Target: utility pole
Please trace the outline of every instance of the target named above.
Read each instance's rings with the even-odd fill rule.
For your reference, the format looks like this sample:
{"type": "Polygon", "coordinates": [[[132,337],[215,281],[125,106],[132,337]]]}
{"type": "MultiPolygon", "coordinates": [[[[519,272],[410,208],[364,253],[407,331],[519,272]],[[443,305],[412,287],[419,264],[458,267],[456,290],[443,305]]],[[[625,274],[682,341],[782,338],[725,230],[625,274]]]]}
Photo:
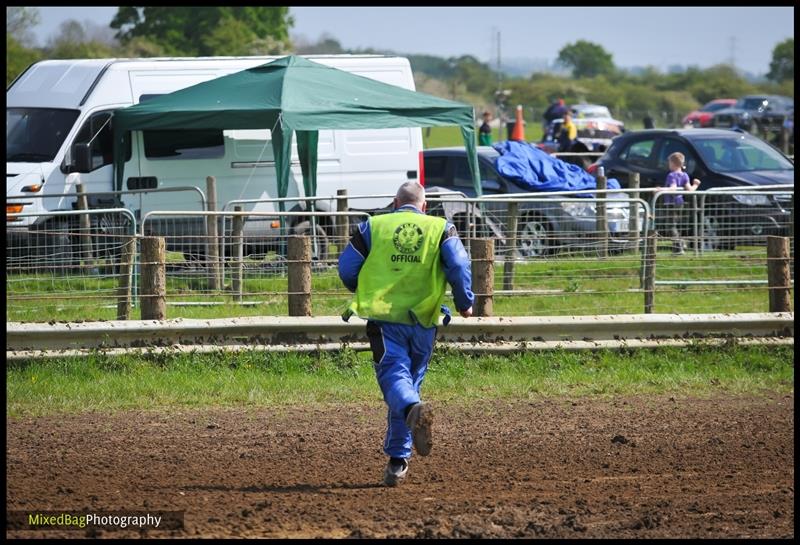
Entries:
{"type": "Polygon", "coordinates": [[[735,68],[735,54],[736,40],[736,36],[730,36],[729,41],[730,39],[730,54],[729,63],[732,68],[735,68]]]}
{"type": "Polygon", "coordinates": [[[504,103],[501,98],[502,96],[502,82],[501,59],[501,31],[497,30],[497,74],[498,80],[496,96],[498,119],[498,141],[503,140],[503,131],[505,123],[505,118],[504,103]]]}

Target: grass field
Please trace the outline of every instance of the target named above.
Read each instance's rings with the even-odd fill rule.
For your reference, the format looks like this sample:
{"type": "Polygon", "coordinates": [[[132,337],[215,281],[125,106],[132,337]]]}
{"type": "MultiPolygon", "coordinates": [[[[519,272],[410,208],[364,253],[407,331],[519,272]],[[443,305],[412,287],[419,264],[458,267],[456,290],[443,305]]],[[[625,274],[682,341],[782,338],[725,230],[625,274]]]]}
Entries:
{"type": "MultiPolygon", "coordinates": [[[[7,365],[7,415],[13,417],[94,411],[242,406],[272,406],[382,400],[372,369],[371,353],[347,351],[309,355],[254,352],[236,353],[126,355],[112,358],[98,353],[88,357],[17,362],[7,365]]],[[[438,348],[432,359],[423,392],[428,399],[461,402],[483,399],[533,399],[557,396],[605,396],[658,393],[699,396],[722,392],[759,394],[763,390],[793,392],[793,347],[740,346],[732,345],[712,347],[699,343],[685,348],[642,349],[634,351],[529,352],[508,356],[467,356],[438,348]]]]}
{"type": "MultiPolygon", "coordinates": [[[[423,140],[423,149],[429,149],[441,147],[460,146],[464,145],[463,138],[461,135],[460,128],[456,126],[444,126],[440,127],[422,128],[423,140]]],[[[542,129],[540,124],[528,122],[525,134],[527,141],[532,142],[540,141],[542,137],[542,129]]],[[[493,142],[498,142],[497,131],[495,128],[492,134],[493,142]]]]}
{"type": "MultiPolygon", "coordinates": [[[[517,264],[515,268],[514,290],[538,290],[536,295],[496,295],[494,299],[494,315],[547,315],[630,314],[643,312],[644,298],[639,289],[640,260],[637,256],[624,255],[603,259],[549,259],[517,264]]],[[[112,320],[116,318],[115,280],[111,278],[60,277],[40,274],[35,277],[7,276],[7,321],[94,320],[112,320]]],[[[167,283],[168,302],[195,303],[189,306],[167,306],[167,318],[216,318],[261,315],[288,315],[287,278],[278,271],[250,271],[244,282],[244,301],[257,304],[237,305],[229,293],[210,293],[201,269],[195,269],[194,276],[168,274],[167,283]]],[[[764,312],[768,310],[768,293],[765,285],[702,285],[675,284],[656,286],[655,312],[666,313],[764,312]]],[[[660,281],[703,280],[762,280],[766,278],[766,259],[759,256],[762,250],[745,249],[737,251],[718,252],[697,258],[689,254],[677,257],[659,253],[656,266],[656,279],[660,281]]],[[[315,316],[340,315],[349,303],[350,295],[341,284],[335,269],[315,271],[312,276],[312,309],[315,316]]],[[[495,266],[495,291],[503,288],[502,264],[495,266]]],[[[138,305],[132,311],[132,319],[141,318],[138,305]]],[[[230,276],[225,282],[230,289],[230,276]]]]}

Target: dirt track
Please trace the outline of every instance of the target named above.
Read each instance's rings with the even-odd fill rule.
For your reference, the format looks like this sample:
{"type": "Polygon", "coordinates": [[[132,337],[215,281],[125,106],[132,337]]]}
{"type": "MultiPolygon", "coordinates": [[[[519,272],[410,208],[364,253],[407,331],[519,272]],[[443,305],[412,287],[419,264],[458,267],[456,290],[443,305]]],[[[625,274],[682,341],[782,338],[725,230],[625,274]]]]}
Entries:
{"type": "MultiPolygon", "coordinates": [[[[723,537],[794,537],[794,395],[766,397],[720,397],[710,400],[641,397],[605,401],[582,399],[527,402],[491,402],[470,407],[441,403],[435,404],[434,449],[428,458],[412,457],[409,479],[397,489],[379,486],[385,459],[380,450],[385,419],[382,405],[354,405],[313,408],[183,411],[171,414],[139,412],[7,420],[7,510],[185,510],[185,527],[177,536],[354,537],[723,537]]],[[[7,537],[83,537],[91,531],[7,531],[7,537]]],[[[100,537],[138,536],[138,531],[100,531],[100,537]]],[[[148,537],[169,536],[164,530],[148,532],[148,537]]]]}

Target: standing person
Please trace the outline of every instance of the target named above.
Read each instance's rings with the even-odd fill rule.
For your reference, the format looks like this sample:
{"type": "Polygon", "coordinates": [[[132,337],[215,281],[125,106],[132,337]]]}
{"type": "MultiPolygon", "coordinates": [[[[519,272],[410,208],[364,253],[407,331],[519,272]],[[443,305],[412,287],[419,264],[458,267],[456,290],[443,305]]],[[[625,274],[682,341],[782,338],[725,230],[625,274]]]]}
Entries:
{"type": "Polygon", "coordinates": [[[559,142],[559,152],[569,152],[577,136],[577,129],[572,120],[572,116],[571,112],[567,110],[563,117],[563,122],[560,131],[558,140],[559,142]]]}
{"type": "Polygon", "coordinates": [[[478,144],[481,146],[491,146],[492,142],[492,135],[491,137],[492,130],[490,126],[490,122],[492,118],[491,112],[485,111],[483,114],[483,122],[479,129],[479,139],[478,144]]]}
{"type": "Polygon", "coordinates": [[[544,132],[547,132],[547,128],[553,120],[562,118],[568,110],[563,99],[559,98],[550,104],[543,114],[543,126],[544,132]]]}
{"type": "Polygon", "coordinates": [[[434,346],[440,312],[445,312],[444,325],[450,321],[449,311],[443,304],[447,282],[451,286],[456,307],[464,319],[471,316],[474,297],[471,287],[471,268],[469,259],[454,226],[443,218],[425,215],[427,207],[423,185],[410,181],[400,187],[394,200],[394,212],[370,218],[360,224],[339,259],[338,267],[340,279],[356,296],[343,317],[346,321],[353,313],[368,320],[366,329],[372,351],[377,380],[388,408],[387,427],[382,451],[389,457],[384,473],[384,484],[394,487],[406,478],[413,445],[419,455],[429,455],[432,445],[431,425],[433,415],[430,405],[420,400],[420,390],[434,346]]]}
{"type": "MultiPolygon", "coordinates": [[[[670,171],[667,175],[665,185],[656,189],[660,191],[674,189],[682,189],[688,191],[693,191],[697,189],[702,182],[696,178],[690,181],[688,174],[683,171],[685,163],[685,156],[680,152],[674,152],[668,156],[668,166],[670,171]]],[[[673,253],[679,255],[684,253],[684,243],[680,236],[678,227],[681,219],[682,208],[684,203],[684,199],[682,195],[666,195],[663,202],[669,211],[665,214],[669,225],[670,236],[673,240],[673,253]]]]}

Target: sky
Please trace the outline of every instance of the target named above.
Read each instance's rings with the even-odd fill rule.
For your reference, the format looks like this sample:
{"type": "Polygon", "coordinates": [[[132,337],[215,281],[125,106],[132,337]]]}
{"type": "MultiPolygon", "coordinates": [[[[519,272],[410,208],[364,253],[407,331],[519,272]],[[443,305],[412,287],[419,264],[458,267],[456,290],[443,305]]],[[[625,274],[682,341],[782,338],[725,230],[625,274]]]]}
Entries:
{"type": "MultiPolygon", "coordinates": [[[[444,57],[470,55],[497,67],[499,33],[500,61],[526,58],[553,63],[562,47],[581,39],[601,45],[612,57],[617,67],[653,66],[663,71],[674,65],[707,67],[733,60],[736,67],[756,75],[767,73],[775,44],[794,36],[794,8],[789,6],[763,7],[522,7],[304,7],[289,8],[295,22],[290,34],[315,43],[323,33],[332,36],[345,48],[369,48],[392,50],[398,53],[421,53],[444,57]]],[[[116,7],[37,7],[41,22],[35,30],[40,45],[44,45],[64,20],[75,19],[107,26],[116,12],[116,7]]]]}

